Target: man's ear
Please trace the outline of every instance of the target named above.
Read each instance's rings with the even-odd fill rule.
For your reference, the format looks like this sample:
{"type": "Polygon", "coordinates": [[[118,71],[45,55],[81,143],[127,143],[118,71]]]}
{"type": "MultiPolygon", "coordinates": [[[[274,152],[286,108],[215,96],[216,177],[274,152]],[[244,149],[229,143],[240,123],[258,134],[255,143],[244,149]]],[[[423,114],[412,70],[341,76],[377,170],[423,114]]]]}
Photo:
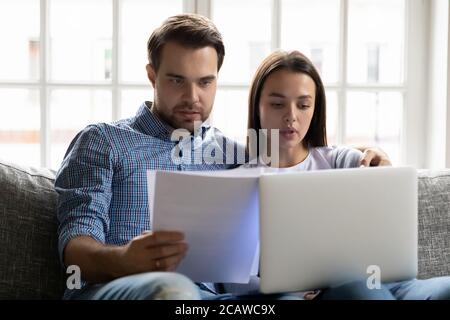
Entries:
{"type": "Polygon", "coordinates": [[[147,63],[146,68],[148,78],[151,83],[153,87],[154,89],[155,87],[156,77],[156,73],[153,66],[154,65],[148,64],[147,63]]]}

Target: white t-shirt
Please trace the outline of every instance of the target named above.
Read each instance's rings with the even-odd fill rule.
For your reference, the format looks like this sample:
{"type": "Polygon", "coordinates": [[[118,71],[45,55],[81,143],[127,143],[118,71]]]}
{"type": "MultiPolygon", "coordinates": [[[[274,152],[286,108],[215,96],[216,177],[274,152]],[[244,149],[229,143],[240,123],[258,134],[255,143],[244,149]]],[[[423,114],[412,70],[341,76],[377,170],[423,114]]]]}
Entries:
{"type": "Polygon", "coordinates": [[[269,167],[263,164],[260,164],[264,172],[288,172],[299,171],[320,170],[327,169],[350,168],[359,167],[362,154],[359,150],[343,147],[331,146],[333,147],[314,147],[309,149],[308,156],[300,163],[294,166],[286,168],[277,168],[269,167]]]}

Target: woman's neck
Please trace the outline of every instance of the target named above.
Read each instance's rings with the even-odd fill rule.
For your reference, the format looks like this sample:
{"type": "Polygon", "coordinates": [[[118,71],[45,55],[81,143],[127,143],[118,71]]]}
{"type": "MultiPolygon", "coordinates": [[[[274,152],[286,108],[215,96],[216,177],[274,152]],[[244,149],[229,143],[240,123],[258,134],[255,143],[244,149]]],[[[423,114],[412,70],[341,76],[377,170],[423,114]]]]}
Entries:
{"type": "MultiPolygon", "coordinates": [[[[304,161],[308,155],[310,151],[301,144],[298,147],[294,148],[284,149],[280,149],[279,154],[278,166],[275,166],[281,168],[286,168],[294,166],[304,161]]],[[[275,165],[270,165],[273,166],[275,165]]]]}

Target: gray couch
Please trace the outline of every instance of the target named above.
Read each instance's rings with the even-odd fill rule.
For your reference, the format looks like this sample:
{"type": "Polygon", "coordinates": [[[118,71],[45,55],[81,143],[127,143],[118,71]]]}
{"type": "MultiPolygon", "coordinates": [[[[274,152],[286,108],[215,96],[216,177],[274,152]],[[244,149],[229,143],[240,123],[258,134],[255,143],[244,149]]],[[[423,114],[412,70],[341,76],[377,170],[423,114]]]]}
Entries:
{"type": "MultiPolygon", "coordinates": [[[[47,169],[40,169],[20,166],[0,160],[0,299],[59,299],[62,295],[65,285],[65,273],[60,266],[57,251],[57,221],[55,215],[57,195],[53,187],[55,173],[47,169]]],[[[435,276],[450,275],[450,169],[439,171],[419,171],[419,278],[427,278],[435,276]]]]}

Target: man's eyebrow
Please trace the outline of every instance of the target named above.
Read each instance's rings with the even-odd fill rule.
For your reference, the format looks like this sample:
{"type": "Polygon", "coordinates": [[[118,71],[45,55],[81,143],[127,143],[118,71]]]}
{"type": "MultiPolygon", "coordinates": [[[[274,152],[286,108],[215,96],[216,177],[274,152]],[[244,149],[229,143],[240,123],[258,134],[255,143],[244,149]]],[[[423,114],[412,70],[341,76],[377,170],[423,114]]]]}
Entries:
{"type": "Polygon", "coordinates": [[[216,79],[216,76],[214,75],[210,75],[202,77],[201,76],[200,80],[205,81],[212,80],[216,79]]]}
{"type": "MultiPolygon", "coordinates": [[[[166,73],[167,78],[168,77],[180,79],[187,79],[184,76],[172,73],[166,73]]],[[[201,77],[200,80],[203,81],[213,80],[217,78],[216,77],[215,75],[206,75],[208,76],[201,77]]]]}
{"type": "Polygon", "coordinates": [[[183,79],[185,78],[184,76],[172,73],[166,73],[167,78],[168,77],[177,78],[183,79]]]}
{"type": "MultiPolygon", "coordinates": [[[[269,94],[269,97],[284,98],[285,98],[285,96],[279,93],[274,92],[269,94]]],[[[298,97],[296,98],[298,99],[312,99],[311,95],[302,95],[298,97]]]]}

